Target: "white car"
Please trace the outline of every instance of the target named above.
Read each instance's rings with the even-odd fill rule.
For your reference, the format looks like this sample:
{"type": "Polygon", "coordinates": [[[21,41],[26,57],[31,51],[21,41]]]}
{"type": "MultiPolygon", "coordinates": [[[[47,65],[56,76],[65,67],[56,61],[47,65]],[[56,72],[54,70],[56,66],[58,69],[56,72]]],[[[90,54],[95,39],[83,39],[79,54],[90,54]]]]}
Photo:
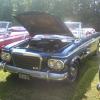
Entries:
{"type": "Polygon", "coordinates": [[[16,34],[16,35],[20,34],[29,35],[28,31],[22,26],[13,26],[8,29],[10,32],[10,34],[16,34]]]}
{"type": "Polygon", "coordinates": [[[82,23],[80,22],[65,22],[66,25],[76,38],[83,38],[88,36],[92,36],[91,35],[96,33],[96,32],[94,28],[82,28],[82,23]]]}
{"type": "Polygon", "coordinates": [[[95,29],[93,28],[82,28],[82,30],[83,36],[88,37],[86,36],[91,36],[91,35],[96,33],[95,29]]]}

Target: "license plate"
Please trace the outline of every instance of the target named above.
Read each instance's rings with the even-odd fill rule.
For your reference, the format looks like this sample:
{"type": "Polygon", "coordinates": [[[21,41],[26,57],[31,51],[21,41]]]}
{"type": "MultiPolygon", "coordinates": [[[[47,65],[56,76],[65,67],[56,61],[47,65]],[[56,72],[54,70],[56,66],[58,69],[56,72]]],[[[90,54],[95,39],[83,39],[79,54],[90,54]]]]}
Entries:
{"type": "Polygon", "coordinates": [[[27,80],[31,80],[30,79],[29,75],[23,74],[19,74],[19,78],[27,80]]]}

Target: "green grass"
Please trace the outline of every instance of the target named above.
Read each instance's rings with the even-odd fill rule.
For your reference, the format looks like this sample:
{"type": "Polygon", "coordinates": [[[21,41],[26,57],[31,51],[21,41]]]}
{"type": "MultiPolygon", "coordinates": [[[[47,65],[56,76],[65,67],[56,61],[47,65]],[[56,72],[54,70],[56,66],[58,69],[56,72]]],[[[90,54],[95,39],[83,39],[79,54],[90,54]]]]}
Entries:
{"type": "Polygon", "coordinates": [[[99,81],[98,73],[99,59],[99,58],[94,57],[93,59],[89,60],[88,61],[85,65],[86,68],[87,66],[87,69],[82,78],[80,78],[80,80],[76,88],[76,91],[73,97],[73,100],[100,100],[100,96],[98,91],[96,90],[96,86],[99,81]]]}
{"type": "Polygon", "coordinates": [[[99,57],[94,57],[90,58],[83,63],[82,63],[79,77],[78,81],[72,84],[68,84],[67,82],[60,82],[50,81],[35,79],[29,81],[25,80],[18,79],[16,75],[11,74],[7,72],[0,71],[0,100],[100,100],[100,95],[98,91],[96,90],[96,86],[99,81],[98,78],[98,69],[100,57],[98,56],[99,57]]]}

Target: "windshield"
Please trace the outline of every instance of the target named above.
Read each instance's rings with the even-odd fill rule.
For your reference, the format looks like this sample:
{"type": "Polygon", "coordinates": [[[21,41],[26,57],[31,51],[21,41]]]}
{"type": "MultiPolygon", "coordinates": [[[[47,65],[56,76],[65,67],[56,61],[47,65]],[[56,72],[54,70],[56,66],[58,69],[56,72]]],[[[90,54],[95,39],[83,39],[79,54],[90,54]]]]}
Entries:
{"type": "Polygon", "coordinates": [[[65,25],[71,30],[69,31],[79,30],[81,27],[81,23],[79,22],[65,22],[65,25]]]}
{"type": "Polygon", "coordinates": [[[0,28],[7,28],[8,24],[9,23],[4,22],[0,22],[0,28]]]}
{"type": "Polygon", "coordinates": [[[2,33],[6,31],[8,26],[8,22],[0,22],[0,33],[2,33]]]}

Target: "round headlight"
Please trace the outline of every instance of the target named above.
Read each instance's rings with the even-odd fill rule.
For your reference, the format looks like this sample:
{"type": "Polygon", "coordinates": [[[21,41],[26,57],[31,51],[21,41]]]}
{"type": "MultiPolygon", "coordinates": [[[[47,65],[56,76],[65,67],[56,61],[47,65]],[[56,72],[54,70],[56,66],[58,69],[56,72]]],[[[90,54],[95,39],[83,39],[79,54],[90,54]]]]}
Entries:
{"type": "Polygon", "coordinates": [[[62,70],[64,68],[64,64],[63,61],[54,59],[50,59],[49,61],[48,59],[48,66],[53,69],[56,70],[62,70]]]}
{"type": "Polygon", "coordinates": [[[58,62],[57,60],[55,67],[56,69],[60,69],[60,70],[64,68],[64,63],[63,62],[59,60],[58,62]]]}
{"type": "Polygon", "coordinates": [[[52,59],[48,60],[48,66],[51,68],[53,68],[56,63],[56,60],[52,59]]]}
{"type": "Polygon", "coordinates": [[[10,61],[11,59],[11,55],[9,53],[3,52],[1,54],[1,59],[5,61],[10,61]]]}

